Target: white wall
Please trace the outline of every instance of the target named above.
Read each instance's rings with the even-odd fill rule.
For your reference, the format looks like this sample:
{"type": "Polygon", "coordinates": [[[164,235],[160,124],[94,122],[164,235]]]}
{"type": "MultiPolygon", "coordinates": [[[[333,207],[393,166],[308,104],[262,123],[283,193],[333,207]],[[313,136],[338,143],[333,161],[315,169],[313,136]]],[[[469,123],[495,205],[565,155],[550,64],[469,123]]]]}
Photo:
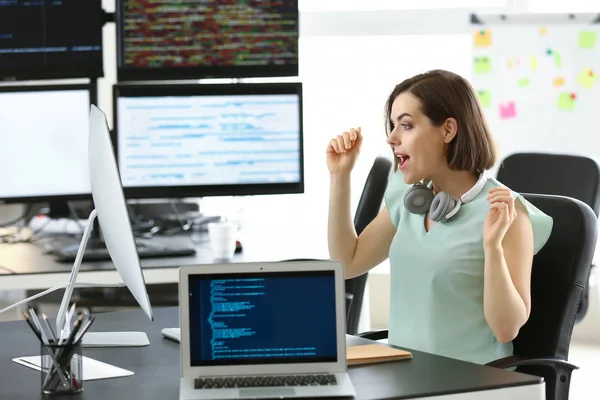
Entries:
{"type": "MultiPolygon", "coordinates": [[[[390,155],[383,134],[383,107],[387,96],[395,84],[411,75],[433,68],[445,68],[467,76],[470,74],[470,37],[468,33],[470,9],[456,7],[462,6],[503,4],[504,0],[425,1],[418,6],[412,1],[368,1],[300,0],[300,54],[299,79],[303,82],[304,108],[305,166],[306,187],[303,195],[259,196],[244,199],[245,214],[267,219],[284,215],[295,229],[305,229],[308,234],[320,234],[325,241],[328,197],[328,176],[323,153],[329,139],[351,127],[362,126],[366,138],[353,177],[353,206],[357,204],[362,186],[376,155],[390,155]],[[447,7],[444,11],[436,9],[441,3],[447,7]]],[[[99,104],[112,123],[112,111],[111,86],[116,80],[115,24],[107,24],[104,29],[105,77],[99,80],[99,104]]],[[[218,198],[206,198],[201,202],[205,210],[218,212],[218,198]]],[[[106,11],[114,11],[114,0],[103,0],[106,11]]],[[[385,262],[381,267],[384,271],[388,268],[385,262]]]]}
{"type": "MultiPolygon", "coordinates": [[[[489,12],[496,11],[577,12],[600,11],[600,0],[571,0],[567,2],[540,0],[423,0],[419,2],[412,0],[300,0],[300,78],[304,85],[304,106],[306,191],[303,195],[258,196],[241,200],[247,216],[259,219],[287,219],[291,229],[304,230],[307,235],[321,235],[325,241],[328,192],[328,178],[324,157],[324,150],[329,138],[352,126],[361,125],[366,135],[364,147],[353,177],[353,205],[358,202],[361,187],[373,159],[378,154],[388,154],[383,132],[383,106],[387,95],[394,85],[410,75],[432,68],[444,68],[468,76],[470,71],[471,38],[469,34],[469,15],[474,10],[489,12]]],[[[116,38],[114,24],[107,24],[104,29],[104,61],[105,77],[99,80],[99,105],[107,114],[112,125],[112,85],[116,80],[116,38]]],[[[387,262],[383,264],[372,273],[369,309],[376,325],[387,323],[389,282],[387,262]]],[[[207,198],[201,203],[206,210],[218,210],[217,202],[225,199],[207,198]]],[[[592,330],[600,338],[600,319],[596,313],[590,313],[592,330]]],[[[104,9],[114,12],[115,0],[103,0],[104,9]]]]}

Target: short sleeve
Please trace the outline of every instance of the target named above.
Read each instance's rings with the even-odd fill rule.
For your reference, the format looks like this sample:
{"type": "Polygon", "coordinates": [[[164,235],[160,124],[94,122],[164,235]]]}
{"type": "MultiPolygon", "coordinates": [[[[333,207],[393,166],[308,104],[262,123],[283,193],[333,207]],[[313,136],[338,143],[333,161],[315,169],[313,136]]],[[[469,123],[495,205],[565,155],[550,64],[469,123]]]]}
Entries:
{"type": "Polygon", "coordinates": [[[519,200],[523,204],[529,215],[533,230],[534,242],[534,254],[536,254],[544,247],[550,236],[553,225],[553,218],[550,216],[544,213],[528,201],[521,195],[513,191],[512,193],[513,197],[519,200]]]}
{"type": "Polygon", "coordinates": [[[401,212],[404,206],[403,205],[404,194],[408,188],[410,186],[404,182],[403,173],[399,170],[394,172],[390,175],[389,182],[384,197],[385,205],[388,210],[392,224],[397,228],[400,220],[401,212]]]}

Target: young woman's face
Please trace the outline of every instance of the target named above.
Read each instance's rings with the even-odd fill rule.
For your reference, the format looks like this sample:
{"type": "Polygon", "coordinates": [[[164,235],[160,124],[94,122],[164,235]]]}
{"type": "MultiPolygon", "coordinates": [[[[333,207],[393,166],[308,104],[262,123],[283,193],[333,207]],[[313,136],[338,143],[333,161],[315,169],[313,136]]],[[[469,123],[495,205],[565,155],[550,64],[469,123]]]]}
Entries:
{"type": "Polygon", "coordinates": [[[392,105],[390,117],[393,129],[386,141],[393,147],[394,153],[398,159],[399,167],[403,172],[405,184],[413,184],[425,178],[430,178],[438,170],[447,166],[447,161],[444,153],[445,145],[445,132],[444,125],[439,127],[433,126],[429,118],[421,112],[421,102],[411,94],[405,92],[396,97],[392,105]]]}

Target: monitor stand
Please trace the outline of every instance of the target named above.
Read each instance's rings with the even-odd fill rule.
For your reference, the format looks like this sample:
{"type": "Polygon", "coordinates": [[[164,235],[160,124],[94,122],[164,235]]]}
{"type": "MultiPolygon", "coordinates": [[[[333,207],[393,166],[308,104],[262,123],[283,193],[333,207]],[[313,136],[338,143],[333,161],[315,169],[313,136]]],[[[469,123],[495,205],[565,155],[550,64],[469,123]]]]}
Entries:
{"type": "MultiPolygon", "coordinates": [[[[92,232],[97,214],[95,208],[90,214],[88,220],[71,273],[70,278],[68,283],[56,286],[36,294],[0,310],[0,314],[4,312],[60,289],[65,288],[65,290],[56,319],[56,332],[63,332],[68,310],[70,300],[75,287],[99,287],[124,286],[124,284],[111,285],[109,284],[96,285],[98,284],[76,283],[77,277],[80,268],[84,253],[92,232]]],[[[136,347],[149,345],[149,340],[145,332],[137,332],[88,332],[83,336],[82,343],[82,347],[136,347]]]]}
{"type": "MultiPolygon", "coordinates": [[[[149,345],[149,341],[145,332],[88,332],[83,336],[82,343],[82,347],[130,347],[145,346],[149,345]]],[[[77,254],[71,273],[70,280],[66,288],[56,319],[56,332],[61,332],[65,324],[67,311],[72,294],[83,257],[86,248],[94,226],[97,215],[96,208],[89,214],[88,221],[77,254]]]]}

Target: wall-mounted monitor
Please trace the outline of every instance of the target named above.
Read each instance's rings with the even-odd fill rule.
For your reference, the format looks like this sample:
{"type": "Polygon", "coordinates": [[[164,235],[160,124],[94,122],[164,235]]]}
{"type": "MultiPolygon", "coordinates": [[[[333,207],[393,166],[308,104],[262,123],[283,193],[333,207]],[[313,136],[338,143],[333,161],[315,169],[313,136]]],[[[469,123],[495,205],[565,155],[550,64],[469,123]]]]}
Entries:
{"type": "Polygon", "coordinates": [[[117,77],[119,81],[136,81],[182,79],[293,76],[298,76],[298,39],[299,35],[298,10],[298,0],[280,0],[242,1],[236,0],[202,1],[186,0],[176,1],[118,0],[116,14],[118,51],[117,77]]]}
{"type": "Polygon", "coordinates": [[[103,13],[100,0],[0,0],[0,80],[32,80],[74,78],[97,78],[103,76],[102,39],[103,13]]]}
{"type": "Polygon", "coordinates": [[[166,198],[294,193],[304,192],[302,110],[301,83],[256,84],[168,84],[146,85],[119,84],[114,86],[114,140],[120,174],[126,198],[166,198]]]}
{"type": "Polygon", "coordinates": [[[91,187],[89,173],[87,147],[89,131],[89,109],[94,97],[95,85],[71,85],[49,86],[14,86],[0,87],[0,172],[0,202],[12,203],[91,199],[91,187]]]}

